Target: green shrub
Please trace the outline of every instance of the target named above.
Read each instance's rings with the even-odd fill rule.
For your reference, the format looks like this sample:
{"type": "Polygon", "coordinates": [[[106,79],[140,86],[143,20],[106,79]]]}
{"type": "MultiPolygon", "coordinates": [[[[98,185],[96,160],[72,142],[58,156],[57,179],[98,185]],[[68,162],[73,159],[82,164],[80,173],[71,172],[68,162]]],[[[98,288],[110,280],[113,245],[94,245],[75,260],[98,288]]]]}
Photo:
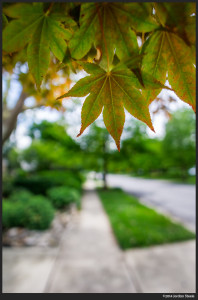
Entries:
{"type": "Polygon", "coordinates": [[[80,192],[77,190],[73,188],[65,187],[55,187],[48,190],[47,193],[51,202],[55,208],[60,209],[64,208],[65,207],[69,204],[72,203],[76,203],[77,207],[80,207],[80,192]]]}
{"type": "Polygon", "coordinates": [[[33,174],[24,174],[26,175],[16,177],[14,182],[15,186],[20,187],[22,187],[29,190],[30,191],[35,194],[45,194],[47,189],[48,189],[53,186],[53,182],[52,181],[42,177],[42,176],[37,175],[33,174]]]}
{"type": "Polygon", "coordinates": [[[54,216],[54,210],[50,202],[44,197],[40,195],[31,198],[25,206],[24,212],[25,214],[25,222],[24,227],[31,229],[36,229],[43,230],[49,228],[49,227],[54,216]]]}
{"type": "Polygon", "coordinates": [[[3,228],[20,227],[24,227],[25,216],[24,211],[24,206],[22,202],[15,203],[11,202],[8,200],[3,200],[2,220],[2,222],[3,228]]]}
{"type": "Polygon", "coordinates": [[[51,183],[52,181],[54,186],[60,186],[62,185],[78,189],[81,189],[82,184],[84,180],[84,177],[79,172],[55,170],[50,170],[52,171],[41,171],[38,173],[41,177],[51,181],[51,183]]]}
{"type": "Polygon", "coordinates": [[[30,229],[34,229],[43,230],[49,227],[54,216],[54,210],[51,204],[45,197],[41,196],[34,196],[30,198],[29,197],[28,201],[20,200],[14,202],[9,200],[3,201],[3,211],[2,220],[3,228],[18,227],[24,227],[30,229]]]}
{"type": "Polygon", "coordinates": [[[11,177],[7,176],[4,175],[2,178],[2,193],[3,197],[7,197],[13,192],[14,186],[13,179],[11,177]]]}
{"type": "Polygon", "coordinates": [[[69,171],[57,171],[51,170],[53,171],[43,171],[39,172],[36,174],[26,174],[18,176],[15,178],[14,183],[16,187],[22,187],[27,189],[31,191],[32,193],[37,194],[42,194],[46,195],[46,191],[51,188],[57,186],[66,186],[81,190],[81,188],[83,180],[77,171],[76,173],[69,171]]]}
{"type": "Polygon", "coordinates": [[[31,198],[32,198],[33,195],[29,190],[21,188],[22,189],[16,189],[15,192],[14,192],[9,196],[9,200],[14,202],[19,201],[27,201],[31,198]]]}

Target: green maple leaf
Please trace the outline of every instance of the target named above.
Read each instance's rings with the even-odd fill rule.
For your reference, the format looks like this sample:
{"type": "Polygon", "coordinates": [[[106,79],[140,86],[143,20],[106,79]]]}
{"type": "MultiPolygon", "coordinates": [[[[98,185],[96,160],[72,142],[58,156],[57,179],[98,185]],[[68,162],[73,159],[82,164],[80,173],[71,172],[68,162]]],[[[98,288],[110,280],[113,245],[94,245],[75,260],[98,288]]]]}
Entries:
{"type": "MultiPolygon", "coordinates": [[[[167,67],[166,51],[164,31],[155,31],[146,42],[144,45],[143,49],[142,49],[145,54],[143,57],[142,64],[142,70],[152,75],[158,80],[162,83],[165,84],[166,79],[167,67]]],[[[151,103],[161,91],[161,89],[156,89],[158,90],[152,90],[144,91],[143,93],[147,101],[151,103]]]]}
{"type": "Polygon", "coordinates": [[[173,33],[166,33],[167,42],[168,42],[169,51],[167,51],[168,73],[168,78],[169,82],[174,90],[175,90],[177,95],[185,102],[192,106],[193,110],[196,111],[196,70],[194,65],[188,60],[191,55],[191,49],[184,43],[182,39],[173,33]]]}
{"type": "Polygon", "coordinates": [[[15,4],[4,7],[3,8],[4,13],[9,17],[12,18],[17,19],[24,18],[25,16],[28,18],[32,16],[33,15],[38,15],[42,13],[43,11],[43,4],[41,3],[34,3],[33,5],[29,3],[15,3],[15,4]]]}
{"type": "MultiPolygon", "coordinates": [[[[193,109],[196,110],[196,103],[195,88],[196,84],[195,79],[195,68],[191,59],[191,49],[179,36],[174,33],[170,32],[166,30],[161,30],[154,32],[146,42],[142,51],[146,53],[143,58],[142,65],[142,70],[152,75],[164,85],[166,77],[177,95],[185,102],[192,106],[193,109]]],[[[156,90],[152,91],[150,90],[148,91],[144,91],[143,93],[147,101],[151,102],[158,94],[161,90],[156,90]]]]}
{"type": "MultiPolygon", "coordinates": [[[[125,115],[124,108],[135,117],[145,123],[154,131],[150,115],[148,105],[141,92],[142,86],[139,80],[132,71],[122,64],[114,67],[111,71],[107,72],[96,64],[86,63],[81,63],[85,71],[91,75],[79,80],[69,92],[59,97],[58,99],[66,97],[83,97],[89,94],[84,103],[82,109],[81,117],[82,121],[81,128],[78,136],[82,134],[87,127],[97,119],[103,110],[103,120],[108,131],[115,140],[118,150],[120,150],[120,138],[122,133],[125,120],[125,115]]],[[[164,87],[162,84],[147,73],[143,73],[142,77],[146,88],[155,88],[164,87]]]]}
{"type": "MultiPolygon", "coordinates": [[[[64,28],[60,21],[57,21],[57,15],[54,13],[48,14],[43,11],[43,3],[28,4],[26,3],[17,3],[5,9],[5,13],[10,17],[17,19],[12,21],[8,24],[3,32],[3,50],[6,52],[15,52],[21,50],[28,44],[27,53],[28,66],[35,80],[38,89],[40,87],[42,80],[46,73],[50,62],[50,49],[56,57],[61,61],[63,61],[67,48],[66,41],[70,39],[73,33],[68,28],[64,28]]],[[[65,17],[65,22],[69,23],[68,17],[65,17]]]]}
{"type": "Polygon", "coordinates": [[[2,25],[3,29],[7,26],[8,22],[7,18],[4,13],[3,15],[2,13],[2,25]]]}
{"type": "Polygon", "coordinates": [[[133,28],[138,32],[149,32],[154,30],[159,27],[158,26],[158,25],[152,14],[153,7],[153,3],[114,3],[118,11],[118,8],[120,13],[124,14],[126,21],[126,15],[128,19],[128,20],[133,28]]]}
{"type": "MultiPolygon", "coordinates": [[[[13,15],[18,20],[14,20],[10,22],[9,23],[4,30],[2,38],[3,50],[10,53],[18,51],[25,47],[30,40],[34,32],[42,17],[42,10],[35,9],[35,7],[30,5],[31,4],[25,4],[25,8],[23,9],[22,10],[23,5],[20,5],[21,9],[22,9],[21,14],[8,14],[8,16],[13,15]],[[30,15],[29,9],[31,9],[31,13],[30,15]],[[28,8],[26,12],[26,10],[27,6],[28,8]]],[[[16,12],[18,11],[17,9],[16,12]]]]}
{"type": "Polygon", "coordinates": [[[120,60],[129,56],[133,53],[137,53],[139,52],[136,35],[133,29],[147,31],[152,30],[158,27],[157,23],[154,20],[148,13],[147,9],[149,4],[146,5],[134,3],[133,4],[119,3],[87,3],[81,5],[80,26],[79,30],[76,31],[69,43],[69,47],[71,52],[71,56],[76,59],[81,59],[87,54],[93,45],[101,49],[102,57],[100,64],[105,69],[107,65],[111,65],[113,59],[114,51],[120,60]],[[141,24],[142,28],[139,28],[141,24]]]}
{"type": "Polygon", "coordinates": [[[154,3],[154,5],[156,12],[157,17],[160,23],[165,27],[169,29],[173,32],[178,34],[185,42],[188,46],[190,46],[195,43],[195,16],[191,15],[196,12],[196,7],[195,3],[189,2],[183,3],[154,3]]]}
{"type": "Polygon", "coordinates": [[[39,26],[37,27],[33,36],[29,44],[27,49],[27,53],[28,65],[31,72],[35,79],[38,89],[40,85],[42,81],[42,80],[48,69],[50,61],[50,53],[47,35],[47,22],[45,18],[42,18],[40,22],[39,21],[39,26]]]}

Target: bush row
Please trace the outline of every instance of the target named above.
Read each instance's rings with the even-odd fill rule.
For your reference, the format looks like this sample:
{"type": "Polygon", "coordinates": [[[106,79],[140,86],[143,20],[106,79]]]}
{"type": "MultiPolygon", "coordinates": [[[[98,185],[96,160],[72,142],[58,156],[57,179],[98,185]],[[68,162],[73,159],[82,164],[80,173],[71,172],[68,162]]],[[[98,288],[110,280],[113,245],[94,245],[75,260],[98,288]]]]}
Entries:
{"type": "Polygon", "coordinates": [[[80,200],[81,194],[79,190],[74,188],[61,186],[59,187],[54,187],[47,190],[46,193],[47,197],[40,195],[33,195],[30,191],[25,189],[17,190],[9,196],[9,198],[3,200],[3,216],[2,220],[3,228],[18,227],[24,227],[30,229],[36,229],[43,230],[49,227],[54,216],[54,209],[63,209],[67,207],[70,203],[75,203],[79,209],[80,207],[80,200]]]}
{"type": "Polygon", "coordinates": [[[52,205],[44,196],[39,195],[37,196],[32,196],[29,198],[24,198],[17,201],[7,200],[3,200],[3,211],[2,222],[4,228],[17,227],[24,227],[30,229],[34,229],[43,230],[49,227],[54,216],[54,209],[52,205]]]}
{"type": "Polygon", "coordinates": [[[38,194],[47,195],[47,190],[54,187],[61,186],[65,186],[77,189],[77,190],[81,191],[82,184],[84,180],[84,178],[79,172],[65,171],[49,170],[51,171],[41,171],[36,174],[32,174],[24,172],[20,172],[13,178],[3,178],[3,197],[7,197],[13,192],[14,192],[17,187],[19,187],[27,189],[33,193],[38,194]]]}

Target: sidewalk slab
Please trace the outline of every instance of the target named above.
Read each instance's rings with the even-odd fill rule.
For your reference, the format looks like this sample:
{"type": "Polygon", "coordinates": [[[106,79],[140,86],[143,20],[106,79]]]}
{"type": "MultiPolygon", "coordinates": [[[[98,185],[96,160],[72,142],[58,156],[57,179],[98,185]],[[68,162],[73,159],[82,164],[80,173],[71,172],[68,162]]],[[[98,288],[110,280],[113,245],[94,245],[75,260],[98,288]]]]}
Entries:
{"type": "Polygon", "coordinates": [[[15,247],[11,248],[5,248],[4,246],[3,251],[3,293],[42,293],[46,284],[49,274],[55,260],[59,248],[44,248],[40,247],[20,248],[15,247]]]}
{"type": "Polygon", "coordinates": [[[195,258],[196,254],[195,247],[195,241],[186,241],[188,242],[183,242],[163,245],[146,248],[129,250],[125,252],[125,259],[128,270],[133,277],[135,273],[138,284],[139,293],[195,293],[196,291],[195,279],[196,275],[196,262],[195,258]]]}
{"type": "Polygon", "coordinates": [[[79,216],[69,234],[66,234],[63,238],[58,257],[51,272],[45,291],[45,293],[135,293],[136,291],[133,280],[128,273],[124,262],[123,255],[116,242],[112,233],[110,225],[101,203],[96,193],[94,192],[87,192],[82,199],[82,210],[79,216]]]}

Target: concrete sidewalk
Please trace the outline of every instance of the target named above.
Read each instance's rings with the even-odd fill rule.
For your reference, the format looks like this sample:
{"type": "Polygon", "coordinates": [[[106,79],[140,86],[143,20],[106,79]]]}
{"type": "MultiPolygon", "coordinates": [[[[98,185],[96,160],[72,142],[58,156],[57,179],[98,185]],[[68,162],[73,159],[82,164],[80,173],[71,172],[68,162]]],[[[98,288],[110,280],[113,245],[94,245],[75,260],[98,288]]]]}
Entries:
{"type": "Polygon", "coordinates": [[[138,292],[143,293],[195,293],[196,287],[195,276],[196,278],[196,258],[195,241],[186,241],[188,242],[183,242],[171,244],[167,244],[162,246],[157,246],[146,248],[129,250],[125,252],[124,256],[128,272],[136,275],[136,280],[138,288],[138,292]]]}
{"type": "Polygon", "coordinates": [[[147,293],[151,292],[168,293],[180,292],[191,293],[195,293],[195,242],[191,241],[147,248],[141,249],[135,249],[123,252],[118,246],[116,242],[108,219],[100,201],[97,195],[94,191],[86,191],[82,200],[82,210],[75,218],[70,226],[66,228],[63,234],[62,241],[58,249],[27,248],[25,249],[4,249],[3,254],[3,293],[113,293],[147,293]]]}
{"type": "Polygon", "coordinates": [[[49,293],[132,293],[136,292],[134,281],[130,277],[123,258],[123,254],[117,245],[111,230],[109,222],[104,212],[101,204],[95,192],[91,191],[86,192],[82,200],[82,210],[69,235],[65,235],[63,238],[59,254],[53,268],[44,292],[49,293]]]}

